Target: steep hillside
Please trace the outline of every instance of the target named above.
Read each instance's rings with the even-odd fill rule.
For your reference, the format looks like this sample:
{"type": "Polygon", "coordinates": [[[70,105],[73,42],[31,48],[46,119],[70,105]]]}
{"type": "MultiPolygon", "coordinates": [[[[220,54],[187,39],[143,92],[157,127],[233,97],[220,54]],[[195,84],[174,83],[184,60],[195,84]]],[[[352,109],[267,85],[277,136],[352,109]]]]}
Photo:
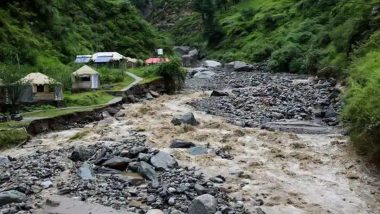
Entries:
{"type": "Polygon", "coordinates": [[[217,41],[212,41],[212,46],[204,36],[204,29],[201,14],[196,12],[190,12],[182,7],[177,8],[179,19],[166,29],[172,34],[175,42],[179,45],[188,45],[197,46],[210,57],[227,62],[234,60],[244,60],[250,62],[259,62],[267,60],[270,69],[275,72],[287,72],[316,74],[327,77],[336,77],[349,85],[345,98],[346,105],[342,117],[350,131],[353,140],[364,152],[372,151],[379,146],[380,116],[380,2],[376,0],[318,0],[244,0],[240,1],[220,0],[193,0],[193,2],[205,5],[213,3],[213,8],[217,11],[215,15],[216,22],[221,26],[223,37],[217,41]]]}
{"type": "Polygon", "coordinates": [[[74,60],[76,54],[89,54],[95,51],[117,51],[127,56],[143,58],[149,56],[158,47],[167,47],[165,38],[160,36],[149,23],[143,20],[137,10],[126,1],[118,0],[91,0],[87,1],[69,0],[32,0],[28,1],[16,0],[8,0],[0,2],[0,64],[2,69],[31,72],[35,70],[57,76],[58,71],[65,71],[66,65],[74,60]],[[19,62],[21,69],[16,66],[19,62]]]}

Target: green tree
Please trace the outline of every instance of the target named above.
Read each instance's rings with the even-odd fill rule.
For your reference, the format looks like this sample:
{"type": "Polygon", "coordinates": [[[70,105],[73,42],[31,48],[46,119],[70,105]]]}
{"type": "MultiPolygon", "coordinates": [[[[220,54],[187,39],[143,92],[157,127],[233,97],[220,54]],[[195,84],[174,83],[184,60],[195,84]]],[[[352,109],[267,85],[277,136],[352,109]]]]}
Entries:
{"type": "Polygon", "coordinates": [[[219,25],[215,18],[216,14],[215,13],[217,9],[214,0],[194,0],[193,3],[193,10],[200,13],[202,18],[203,26],[203,32],[204,36],[208,41],[209,45],[214,45],[218,43],[222,38],[223,37],[223,33],[222,29],[219,25]]]}

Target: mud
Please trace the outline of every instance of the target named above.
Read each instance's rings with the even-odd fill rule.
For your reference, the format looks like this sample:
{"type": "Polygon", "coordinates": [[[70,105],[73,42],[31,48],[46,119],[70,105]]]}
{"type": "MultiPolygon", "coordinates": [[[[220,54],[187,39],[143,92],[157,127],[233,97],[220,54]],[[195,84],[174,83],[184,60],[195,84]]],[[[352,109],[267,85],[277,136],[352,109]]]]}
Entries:
{"type": "Polygon", "coordinates": [[[25,155],[36,150],[48,150],[70,146],[93,144],[97,142],[111,142],[120,140],[128,136],[128,130],[136,130],[147,135],[149,144],[152,148],[158,148],[171,153],[176,157],[182,166],[195,166],[209,178],[218,175],[223,175],[227,179],[224,184],[220,184],[220,188],[225,191],[237,201],[241,201],[251,213],[256,213],[256,208],[260,207],[265,213],[378,213],[380,206],[380,181],[378,176],[370,173],[363,161],[352,150],[347,138],[338,134],[331,135],[325,134],[315,135],[297,134],[281,132],[273,132],[252,128],[244,128],[232,125],[223,118],[196,111],[186,104],[193,100],[209,96],[207,92],[185,93],[172,96],[163,96],[157,99],[140,103],[124,105],[125,117],[116,119],[111,117],[95,123],[91,123],[84,127],[70,130],[39,135],[22,149],[12,149],[2,153],[13,156],[25,155]],[[209,147],[209,154],[194,156],[185,149],[170,149],[170,142],[174,139],[181,139],[193,142],[198,146],[209,147]],[[173,117],[191,111],[201,124],[197,126],[173,126],[170,122],[173,117]],[[215,151],[221,148],[228,149],[229,153],[233,156],[232,160],[224,159],[216,155],[215,151]],[[79,134],[81,139],[72,139],[79,134]]]}

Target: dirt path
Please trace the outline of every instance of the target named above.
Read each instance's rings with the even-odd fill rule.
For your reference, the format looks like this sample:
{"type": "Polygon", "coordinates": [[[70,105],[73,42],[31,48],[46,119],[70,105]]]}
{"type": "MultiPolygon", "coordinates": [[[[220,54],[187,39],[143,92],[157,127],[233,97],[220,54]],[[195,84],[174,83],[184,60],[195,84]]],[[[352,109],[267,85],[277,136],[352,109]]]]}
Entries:
{"type": "Polygon", "coordinates": [[[26,148],[19,150],[8,150],[7,154],[16,155],[23,155],[38,149],[51,149],[59,147],[86,144],[91,144],[101,141],[118,141],[128,135],[128,130],[138,130],[148,135],[148,143],[153,147],[163,149],[175,155],[182,165],[195,166],[208,177],[221,174],[227,178],[227,182],[220,187],[237,200],[242,202],[252,213],[256,213],[256,207],[260,206],[262,210],[269,213],[377,213],[380,208],[380,182],[377,176],[368,174],[361,161],[351,150],[345,137],[337,135],[299,135],[288,133],[266,131],[253,128],[242,128],[230,124],[220,117],[208,115],[202,112],[194,112],[196,117],[201,123],[198,127],[184,126],[173,126],[170,122],[173,116],[194,110],[185,103],[208,95],[204,93],[188,93],[174,96],[163,96],[155,100],[142,103],[125,105],[125,117],[120,119],[108,118],[96,124],[90,124],[84,128],[42,135],[38,137],[26,148]],[[233,154],[234,160],[223,159],[212,153],[195,157],[186,150],[168,148],[172,139],[181,139],[191,141],[198,145],[203,146],[209,145],[211,150],[223,148],[233,154]],[[81,140],[69,140],[77,133],[85,133],[81,140]]]}

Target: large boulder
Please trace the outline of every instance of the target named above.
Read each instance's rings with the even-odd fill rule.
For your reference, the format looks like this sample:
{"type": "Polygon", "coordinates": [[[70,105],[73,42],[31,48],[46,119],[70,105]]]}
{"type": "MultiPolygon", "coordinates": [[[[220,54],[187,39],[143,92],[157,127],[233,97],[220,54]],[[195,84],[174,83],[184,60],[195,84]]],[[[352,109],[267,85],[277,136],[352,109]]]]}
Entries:
{"type": "Polygon", "coordinates": [[[1,192],[0,195],[0,206],[1,206],[12,203],[19,203],[23,202],[27,200],[27,196],[25,194],[15,190],[11,190],[9,191],[1,192]]]}
{"type": "Polygon", "coordinates": [[[95,151],[87,149],[83,147],[77,147],[79,148],[75,148],[73,152],[72,152],[70,157],[68,158],[75,162],[80,161],[86,161],[92,157],[95,153],[95,151]]]}
{"type": "Polygon", "coordinates": [[[202,71],[195,74],[194,75],[193,77],[199,79],[212,79],[215,74],[215,72],[207,70],[208,71],[202,71]]]}
{"type": "Polygon", "coordinates": [[[209,71],[209,69],[204,67],[199,67],[195,68],[189,69],[188,73],[191,79],[192,78],[193,78],[195,74],[199,73],[200,72],[209,71]]]}
{"type": "Polygon", "coordinates": [[[178,54],[182,56],[183,55],[184,55],[188,54],[191,49],[189,46],[174,46],[173,50],[178,53],[178,54]]]}
{"type": "Polygon", "coordinates": [[[172,140],[170,144],[170,148],[188,148],[195,147],[195,144],[191,142],[177,139],[173,140],[172,140]]]}
{"type": "Polygon", "coordinates": [[[222,66],[223,65],[219,62],[212,60],[207,60],[203,62],[203,66],[209,68],[215,68],[213,69],[217,68],[221,68],[222,66]]]}
{"type": "Polygon", "coordinates": [[[118,157],[116,156],[104,162],[102,165],[109,168],[120,170],[125,170],[128,166],[128,165],[131,161],[131,159],[123,157],[118,157]]]}
{"type": "Polygon", "coordinates": [[[198,60],[198,50],[194,49],[194,50],[189,51],[189,53],[184,55],[182,55],[182,62],[183,66],[188,67],[192,67],[196,65],[198,60]]]}
{"type": "Polygon", "coordinates": [[[148,179],[153,182],[158,182],[156,171],[154,170],[153,166],[144,161],[140,161],[138,167],[138,173],[139,173],[144,177],[148,179]]]}
{"type": "Polygon", "coordinates": [[[190,207],[189,208],[189,214],[214,214],[217,210],[217,201],[215,197],[209,194],[205,194],[195,198],[191,203],[190,207]]]}
{"type": "Polygon", "coordinates": [[[168,170],[177,166],[178,164],[175,158],[166,152],[161,151],[151,157],[150,161],[152,165],[156,167],[156,169],[163,170],[168,170]]]}
{"type": "Polygon", "coordinates": [[[6,165],[10,163],[10,161],[8,157],[0,156],[0,166],[2,166],[6,165]]]}
{"type": "Polygon", "coordinates": [[[195,126],[199,124],[199,123],[195,118],[193,114],[193,113],[189,112],[191,113],[187,113],[181,116],[175,117],[173,118],[171,122],[173,125],[177,125],[186,124],[195,126]]]}
{"type": "Polygon", "coordinates": [[[226,92],[221,91],[213,90],[211,94],[209,95],[211,96],[218,97],[226,96],[230,95],[226,92]]]}
{"type": "Polygon", "coordinates": [[[247,63],[242,61],[234,61],[229,63],[225,66],[228,71],[244,72],[248,72],[253,71],[253,65],[247,63]]]}
{"type": "Polygon", "coordinates": [[[79,173],[78,173],[82,180],[94,180],[95,178],[95,177],[92,167],[88,162],[84,162],[80,168],[79,169],[79,173]]]}

